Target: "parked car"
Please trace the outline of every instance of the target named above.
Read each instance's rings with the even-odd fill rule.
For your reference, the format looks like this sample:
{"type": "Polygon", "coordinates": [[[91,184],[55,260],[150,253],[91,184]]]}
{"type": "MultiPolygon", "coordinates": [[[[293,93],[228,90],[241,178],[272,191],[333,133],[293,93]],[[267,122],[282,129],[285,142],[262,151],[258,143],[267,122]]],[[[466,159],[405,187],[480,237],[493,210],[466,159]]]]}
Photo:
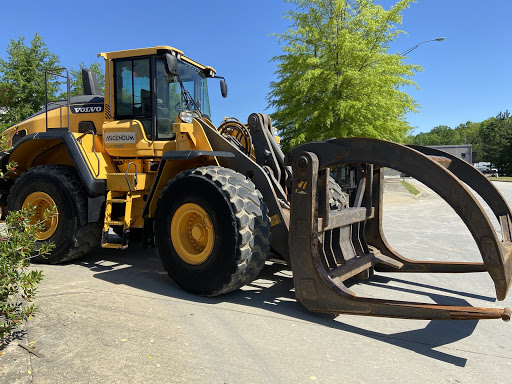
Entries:
{"type": "Polygon", "coordinates": [[[498,169],[496,168],[476,168],[484,174],[489,177],[497,177],[499,176],[498,169]]]}

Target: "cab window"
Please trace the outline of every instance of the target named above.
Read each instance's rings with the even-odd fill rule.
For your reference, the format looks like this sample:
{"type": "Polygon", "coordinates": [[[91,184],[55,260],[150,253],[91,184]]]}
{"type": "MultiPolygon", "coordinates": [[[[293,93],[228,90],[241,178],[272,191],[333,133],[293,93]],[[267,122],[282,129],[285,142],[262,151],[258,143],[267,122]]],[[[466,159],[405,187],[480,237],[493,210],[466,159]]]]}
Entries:
{"type": "Polygon", "coordinates": [[[146,132],[146,136],[151,139],[152,111],[151,74],[149,57],[140,59],[129,59],[117,60],[115,63],[115,117],[117,120],[128,119],[137,119],[142,123],[146,132]]]}
{"type": "Polygon", "coordinates": [[[179,113],[181,104],[181,88],[177,77],[168,75],[165,71],[163,59],[158,57],[156,60],[156,97],[157,101],[156,116],[156,122],[157,140],[170,140],[175,138],[175,134],[173,131],[173,125],[179,113]]]}
{"type": "Polygon", "coordinates": [[[168,140],[176,138],[172,126],[180,112],[196,108],[200,109],[201,113],[209,118],[210,111],[207,88],[207,82],[205,77],[201,70],[186,62],[179,60],[179,77],[168,75],[165,71],[163,58],[157,56],[156,61],[156,131],[158,140],[168,140]],[[193,106],[190,102],[186,102],[183,92],[184,90],[194,101],[193,106]]]}

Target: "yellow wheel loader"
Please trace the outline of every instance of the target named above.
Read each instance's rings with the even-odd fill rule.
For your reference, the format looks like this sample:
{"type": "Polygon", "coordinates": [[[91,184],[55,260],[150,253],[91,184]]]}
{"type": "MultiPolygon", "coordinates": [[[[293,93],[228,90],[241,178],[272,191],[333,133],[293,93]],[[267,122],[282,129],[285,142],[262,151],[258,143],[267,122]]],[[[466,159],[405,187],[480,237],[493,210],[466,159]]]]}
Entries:
{"type": "Polygon", "coordinates": [[[56,245],[50,256],[36,261],[54,264],[78,258],[100,245],[107,248],[127,248],[131,231],[140,231],[146,247],[155,246],[170,277],[183,289],[200,295],[213,296],[236,290],[256,278],[269,254],[283,259],[292,267],[296,299],[310,311],[423,319],[459,319],[510,318],[510,309],[446,306],[359,297],[343,283],[352,277],[369,278],[377,271],[448,273],[488,272],[494,282],[498,300],[504,300],[510,287],[512,272],[511,211],[499,192],[472,166],[448,154],[430,148],[406,146],[374,139],[344,138],[304,144],[283,155],[273,133],[274,129],[268,116],[256,113],[250,115],[246,125],[233,118],[226,119],[218,128],[211,123],[207,83],[209,78],[219,78],[222,95],[227,96],[226,82],[210,67],[202,65],[184,55],[182,51],[167,46],[103,53],[99,55],[105,59],[105,93],[101,95],[95,76],[89,70],[83,70],[84,96],[69,98],[69,78],[65,69],[48,71],[47,76],[63,76],[68,81],[68,99],[47,101],[43,110],[3,133],[11,148],[0,155],[0,166],[4,171],[9,162],[17,162],[17,171],[0,184],[0,205],[8,211],[30,206],[35,208],[34,219],[45,223],[37,235],[39,241],[51,241],[56,245]],[[481,252],[483,263],[426,262],[406,259],[389,246],[382,232],[383,167],[389,167],[412,176],[430,187],[449,203],[466,224],[481,252]],[[501,225],[502,239],[498,237],[482,207],[469,190],[468,185],[486,201],[501,225]],[[58,215],[47,217],[44,212],[55,205],[58,215]],[[329,172],[335,168],[341,176],[336,183],[329,172]]]}

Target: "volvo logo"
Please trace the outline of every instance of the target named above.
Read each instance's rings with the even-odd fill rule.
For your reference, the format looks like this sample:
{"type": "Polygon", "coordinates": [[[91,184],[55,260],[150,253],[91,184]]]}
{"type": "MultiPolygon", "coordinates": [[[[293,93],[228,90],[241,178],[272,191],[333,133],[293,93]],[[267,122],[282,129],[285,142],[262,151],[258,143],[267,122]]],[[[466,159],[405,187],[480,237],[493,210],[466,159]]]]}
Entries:
{"type": "Polygon", "coordinates": [[[81,113],[100,113],[104,111],[104,107],[103,104],[88,104],[90,105],[75,106],[71,106],[71,109],[72,113],[76,114],[81,113]]]}

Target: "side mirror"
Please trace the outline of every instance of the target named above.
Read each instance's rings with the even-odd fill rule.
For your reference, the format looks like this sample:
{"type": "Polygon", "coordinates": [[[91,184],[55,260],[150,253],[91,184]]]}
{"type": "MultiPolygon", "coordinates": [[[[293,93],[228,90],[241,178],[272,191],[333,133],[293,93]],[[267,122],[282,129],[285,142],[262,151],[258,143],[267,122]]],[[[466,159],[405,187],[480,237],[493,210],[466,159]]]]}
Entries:
{"type": "Polygon", "coordinates": [[[168,75],[175,76],[179,74],[178,67],[178,61],[176,57],[169,53],[166,53],[164,58],[164,62],[165,70],[168,75]]]}
{"type": "Polygon", "coordinates": [[[226,98],[228,95],[228,89],[227,84],[225,80],[226,79],[221,79],[220,84],[221,93],[223,98],[226,98]]]}

